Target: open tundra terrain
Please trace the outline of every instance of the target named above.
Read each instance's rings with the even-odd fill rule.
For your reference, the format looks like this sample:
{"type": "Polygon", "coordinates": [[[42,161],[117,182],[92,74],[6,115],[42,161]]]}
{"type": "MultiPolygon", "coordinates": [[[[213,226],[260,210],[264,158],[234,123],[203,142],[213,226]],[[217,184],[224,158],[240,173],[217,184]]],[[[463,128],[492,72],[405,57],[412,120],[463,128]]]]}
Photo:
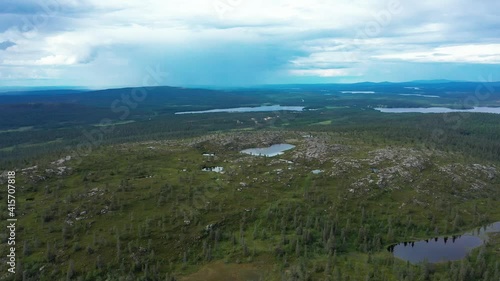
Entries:
{"type": "Polygon", "coordinates": [[[0,222],[0,281],[462,281],[500,281],[500,1],[315,0],[271,1],[231,0],[129,0],[125,1],[73,0],[0,0],[0,222]]]}
{"type": "MultiPolygon", "coordinates": [[[[394,257],[388,248],[397,243],[465,233],[470,230],[500,220],[500,168],[497,161],[480,161],[457,152],[438,149],[422,143],[397,141],[353,132],[281,130],[264,130],[213,133],[198,137],[125,143],[101,146],[84,155],[65,155],[57,159],[39,161],[34,165],[17,170],[18,218],[19,264],[18,279],[30,280],[210,280],[498,280],[500,245],[497,234],[491,232],[483,245],[474,249],[465,259],[441,263],[410,263],[394,257]],[[277,144],[289,144],[292,148],[273,156],[242,154],[245,149],[270,147],[277,144]]],[[[3,173],[2,184],[7,182],[3,173]]]]}

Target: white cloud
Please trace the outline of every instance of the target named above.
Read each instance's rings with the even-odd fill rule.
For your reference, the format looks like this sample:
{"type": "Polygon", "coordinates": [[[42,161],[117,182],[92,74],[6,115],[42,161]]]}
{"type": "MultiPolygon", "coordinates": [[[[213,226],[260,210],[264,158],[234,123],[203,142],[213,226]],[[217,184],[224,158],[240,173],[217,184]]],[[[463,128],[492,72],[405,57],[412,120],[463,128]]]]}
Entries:
{"type": "MultiPolygon", "coordinates": [[[[500,64],[498,30],[500,23],[495,11],[500,9],[500,2],[491,0],[471,3],[465,0],[423,0],[419,1],[387,0],[370,1],[358,0],[189,0],[106,0],[51,0],[49,5],[61,3],[60,7],[52,6],[53,12],[30,34],[21,34],[19,26],[13,26],[0,34],[0,42],[11,41],[17,44],[0,53],[0,66],[30,66],[42,70],[55,67],[61,69],[53,75],[60,75],[60,79],[67,79],[67,75],[74,75],[76,67],[86,66],[78,71],[88,71],[92,74],[102,71],[102,62],[119,60],[132,67],[146,60],[155,61],[160,59],[146,56],[163,52],[196,53],[199,49],[220,48],[221,52],[228,46],[246,45],[287,51],[287,59],[280,58],[282,65],[280,69],[293,76],[339,77],[368,72],[368,65],[383,61],[500,64]]],[[[136,71],[117,66],[119,70],[133,75],[136,71]]],[[[34,16],[28,14],[23,19],[31,20],[34,16]]],[[[39,13],[43,13],[43,9],[35,10],[39,13]]]]}
{"type": "Polygon", "coordinates": [[[338,51],[332,51],[328,52],[317,52],[313,53],[306,57],[301,57],[291,60],[291,65],[295,68],[301,69],[305,69],[313,67],[320,68],[332,68],[341,66],[352,63],[357,62],[356,58],[352,54],[348,52],[338,51]]]}
{"type": "Polygon", "coordinates": [[[374,56],[374,58],[385,60],[399,60],[415,62],[439,62],[462,63],[494,64],[500,64],[500,44],[472,44],[470,45],[450,46],[438,47],[428,51],[386,54],[374,56]]]}
{"type": "Polygon", "coordinates": [[[310,76],[329,77],[336,77],[349,76],[350,72],[346,69],[292,69],[294,70],[290,70],[290,74],[298,76],[310,76]]]}

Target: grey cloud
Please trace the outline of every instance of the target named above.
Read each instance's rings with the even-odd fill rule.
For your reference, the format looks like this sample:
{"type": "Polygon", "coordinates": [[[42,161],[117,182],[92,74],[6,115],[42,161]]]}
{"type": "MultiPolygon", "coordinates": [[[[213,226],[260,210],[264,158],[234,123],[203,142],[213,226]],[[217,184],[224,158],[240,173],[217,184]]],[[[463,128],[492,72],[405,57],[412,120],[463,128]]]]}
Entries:
{"type": "Polygon", "coordinates": [[[10,41],[3,41],[5,42],[0,42],[0,50],[4,50],[9,49],[7,48],[17,45],[14,42],[10,41]]]}
{"type": "Polygon", "coordinates": [[[169,83],[180,85],[244,85],[262,83],[263,81],[281,70],[286,68],[289,61],[293,58],[304,53],[287,48],[281,45],[269,44],[242,44],[218,42],[219,43],[209,43],[205,42],[204,48],[197,48],[197,46],[186,46],[183,48],[174,47],[168,50],[156,51],[151,51],[146,54],[136,54],[142,58],[142,63],[146,63],[152,65],[161,64],[169,74],[169,83]]]}
{"type": "Polygon", "coordinates": [[[78,3],[78,5],[72,4],[71,1],[51,0],[25,0],[21,1],[17,0],[2,0],[2,7],[0,10],[0,14],[34,15],[39,14],[43,14],[52,15],[60,13],[61,14],[70,14],[88,12],[92,11],[90,5],[83,3],[78,3]]]}
{"type": "Polygon", "coordinates": [[[4,32],[9,29],[18,30],[22,32],[32,31],[33,29],[42,30],[45,32],[57,31],[66,28],[72,27],[72,19],[81,18],[86,16],[98,14],[101,11],[97,11],[88,4],[80,3],[77,5],[68,2],[57,0],[2,0],[0,7],[0,32],[4,32]]]}

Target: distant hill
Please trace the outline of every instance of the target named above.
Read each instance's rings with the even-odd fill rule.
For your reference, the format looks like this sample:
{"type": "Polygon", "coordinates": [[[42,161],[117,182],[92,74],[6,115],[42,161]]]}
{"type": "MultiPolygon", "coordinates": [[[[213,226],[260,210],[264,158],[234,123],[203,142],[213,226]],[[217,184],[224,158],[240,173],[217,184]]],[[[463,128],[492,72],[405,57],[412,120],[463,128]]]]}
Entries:
{"type": "Polygon", "coordinates": [[[60,86],[38,87],[31,87],[9,86],[0,86],[0,95],[9,94],[21,94],[31,92],[38,92],[59,91],[87,91],[90,90],[84,87],[66,86],[60,86]]]}

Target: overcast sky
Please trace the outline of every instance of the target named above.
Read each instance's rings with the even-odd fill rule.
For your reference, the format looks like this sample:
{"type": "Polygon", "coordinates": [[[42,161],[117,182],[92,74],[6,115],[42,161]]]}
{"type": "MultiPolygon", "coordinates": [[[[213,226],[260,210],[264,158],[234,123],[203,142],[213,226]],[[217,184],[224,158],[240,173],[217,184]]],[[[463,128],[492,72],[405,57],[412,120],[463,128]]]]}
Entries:
{"type": "Polygon", "coordinates": [[[471,1],[467,0],[372,0],[111,0],[1,0],[0,5],[0,86],[48,86],[59,85],[97,88],[123,86],[143,86],[150,77],[159,84],[184,86],[197,85],[236,86],[263,84],[355,82],[362,81],[403,81],[429,79],[445,79],[479,81],[483,79],[500,80],[500,0],[471,1]]]}

